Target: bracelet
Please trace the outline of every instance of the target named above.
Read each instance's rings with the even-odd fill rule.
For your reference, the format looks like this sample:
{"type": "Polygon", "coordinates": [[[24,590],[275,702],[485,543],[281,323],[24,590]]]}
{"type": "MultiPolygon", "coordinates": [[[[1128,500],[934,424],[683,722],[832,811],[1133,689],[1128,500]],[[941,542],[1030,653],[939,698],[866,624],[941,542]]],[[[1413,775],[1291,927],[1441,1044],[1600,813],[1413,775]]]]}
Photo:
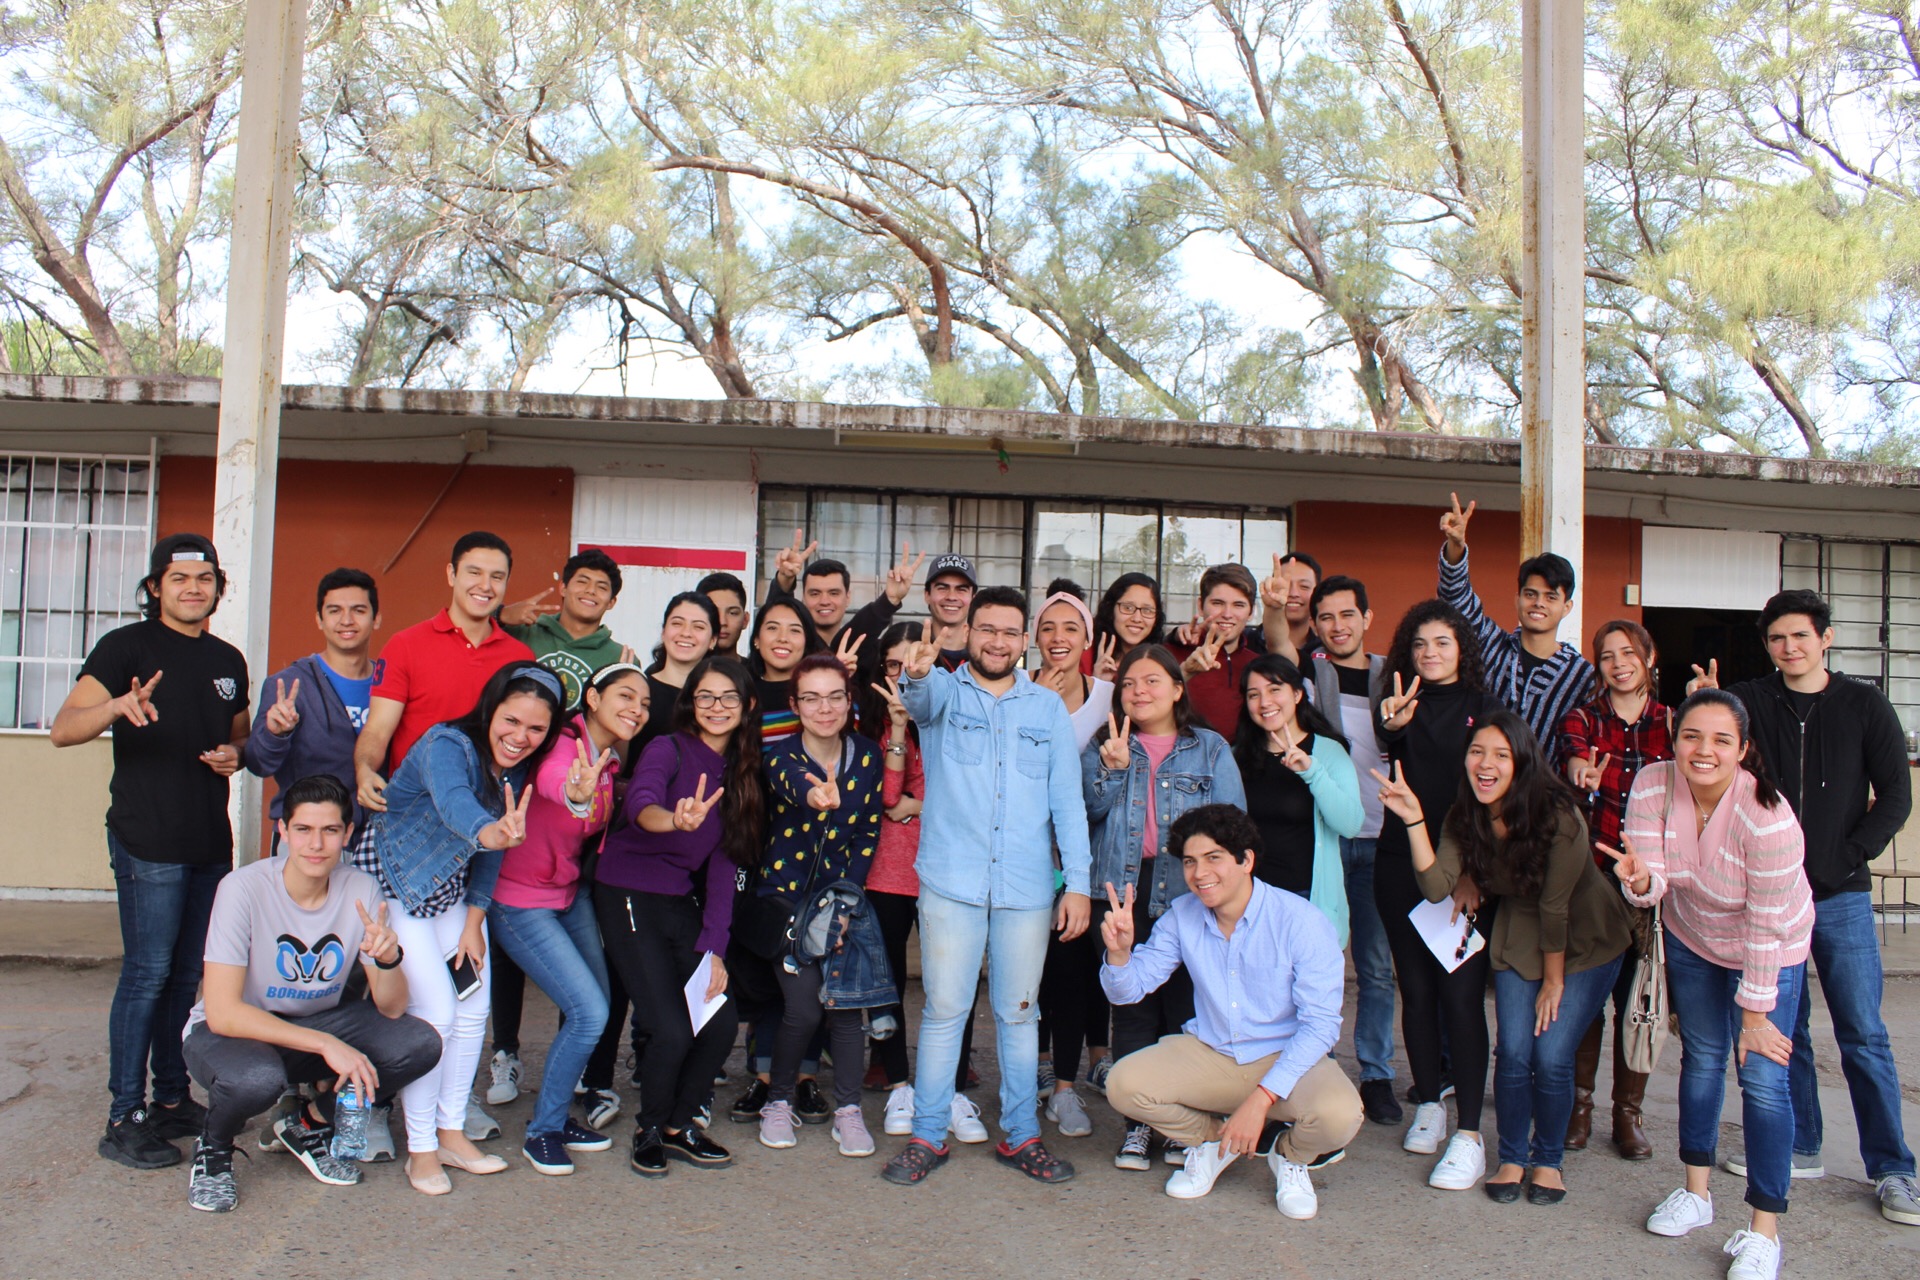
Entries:
{"type": "Polygon", "coordinates": [[[905,746],[899,744],[889,745],[886,751],[887,756],[903,757],[907,754],[905,746]]]}
{"type": "Polygon", "coordinates": [[[1409,831],[1416,827],[1424,826],[1426,822],[1424,817],[1413,822],[1404,824],[1405,828],[1409,831]]]}
{"type": "Polygon", "coordinates": [[[395,955],[391,963],[381,961],[377,956],[373,958],[376,967],[384,971],[390,971],[400,966],[404,958],[404,948],[396,944],[395,955]]]}

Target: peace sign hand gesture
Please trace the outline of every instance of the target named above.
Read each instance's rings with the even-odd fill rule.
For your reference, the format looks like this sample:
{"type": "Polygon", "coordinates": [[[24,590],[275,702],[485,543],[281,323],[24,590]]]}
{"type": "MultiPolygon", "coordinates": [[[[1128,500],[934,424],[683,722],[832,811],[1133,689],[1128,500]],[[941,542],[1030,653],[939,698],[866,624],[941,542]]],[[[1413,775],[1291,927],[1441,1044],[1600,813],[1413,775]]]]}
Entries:
{"type": "Polygon", "coordinates": [[[1595,844],[1598,850],[1614,860],[1614,871],[1619,881],[1637,895],[1645,896],[1650,890],[1652,879],[1651,870],[1639,856],[1630,838],[1622,833],[1620,840],[1624,852],[1602,844],[1595,844]]]}
{"type": "Polygon", "coordinates": [[[887,677],[883,683],[876,682],[869,685],[879,696],[885,705],[889,721],[894,730],[895,741],[904,732],[909,722],[910,717],[901,699],[897,682],[893,677],[887,677]]]}
{"type": "Polygon", "coordinates": [[[514,848],[524,842],[527,832],[526,814],[534,791],[532,785],[524,788],[517,803],[510,782],[503,785],[506,808],[501,818],[483,828],[480,834],[480,844],[491,850],[502,850],[514,848]]]}
{"type": "Polygon", "coordinates": [[[1118,672],[1117,634],[1109,633],[1100,640],[1092,667],[1093,678],[1112,682],[1118,672]]]}
{"type": "Polygon", "coordinates": [[[884,592],[889,601],[896,607],[904,602],[926,559],[925,550],[915,556],[908,541],[903,540],[900,560],[888,570],[884,585],[884,592]]]}
{"type": "Polygon", "coordinates": [[[1188,677],[1216,669],[1219,665],[1219,655],[1225,638],[1217,626],[1208,625],[1205,641],[1192,650],[1181,666],[1188,677]]]}
{"type": "Polygon", "coordinates": [[[835,779],[835,769],[829,766],[825,780],[810,773],[804,774],[805,780],[811,785],[806,798],[808,806],[818,812],[830,811],[839,808],[840,801],[835,779]]]}
{"type": "Polygon", "coordinates": [[[377,917],[369,915],[364,904],[356,900],[355,905],[363,924],[363,936],[359,949],[363,956],[378,963],[391,965],[398,946],[397,936],[388,922],[388,906],[384,901],[379,904],[377,917]]]}
{"type": "Polygon", "coordinates": [[[1272,574],[1261,581],[1259,589],[1261,603],[1266,610],[1284,610],[1287,600],[1287,584],[1283,576],[1282,556],[1277,552],[1272,555],[1272,574]]]}
{"type": "Polygon", "coordinates": [[[1101,919],[1101,939],[1108,953],[1109,963],[1123,966],[1129,956],[1135,940],[1134,907],[1136,894],[1134,885],[1130,883],[1125,887],[1124,896],[1117,894],[1113,883],[1109,881],[1104,885],[1110,910],[1101,919]]]}
{"type": "Polygon", "coordinates": [[[910,642],[902,672],[911,679],[917,680],[924,679],[930,674],[939,654],[938,644],[928,640],[910,642]]]}
{"type": "Polygon", "coordinates": [[[499,619],[504,626],[524,626],[534,624],[541,616],[560,613],[560,604],[547,602],[557,588],[549,586],[538,595],[506,605],[500,610],[499,619]]]}
{"type": "Polygon", "coordinates": [[[1393,765],[1393,777],[1389,778],[1376,770],[1370,769],[1369,773],[1380,784],[1379,797],[1385,807],[1410,827],[1424,821],[1424,813],[1418,797],[1405,782],[1403,765],[1396,761],[1393,765]]]}
{"type": "Polygon", "coordinates": [[[1690,696],[1700,688],[1719,688],[1717,668],[1717,659],[1711,659],[1708,668],[1704,670],[1697,664],[1691,667],[1696,677],[1687,684],[1685,692],[1690,696]]]}
{"type": "Polygon", "coordinates": [[[1401,675],[1396,672],[1393,678],[1393,693],[1382,699],[1380,710],[1383,724],[1388,729],[1397,730],[1404,729],[1412,720],[1417,709],[1420,678],[1415,676],[1410,687],[1403,689],[1401,675]]]}
{"type": "Polygon", "coordinates": [[[1456,493],[1450,493],[1451,510],[1442,514],[1439,527],[1446,540],[1445,553],[1450,563],[1458,563],[1467,550],[1467,532],[1469,523],[1477,507],[1477,501],[1470,501],[1463,511],[1456,493]]]}
{"type": "Polygon", "coordinates": [[[1302,775],[1312,767],[1312,756],[1302,749],[1300,744],[1305,738],[1304,734],[1296,739],[1294,727],[1283,725],[1282,734],[1286,749],[1282,754],[1282,762],[1289,770],[1302,775]]]}
{"type": "Polygon", "coordinates": [[[295,678],[290,691],[283,679],[276,679],[276,699],[268,708],[265,718],[266,728],[277,737],[285,737],[293,731],[300,719],[296,705],[301,680],[295,678]]]}
{"type": "Polygon", "coordinates": [[[575,806],[585,805],[593,799],[605,770],[616,760],[615,754],[610,748],[603,752],[596,761],[593,757],[586,737],[578,738],[577,759],[570,764],[564,792],[568,799],[575,806]]]}
{"type": "Polygon", "coordinates": [[[693,832],[700,828],[713,808],[724,793],[724,788],[717,789],[710,795],[706,795],[707,775],[703,773],[698,776],[695,795],[677,800],[673,813],[673,822],[676,829],[686,832],[693,832]]]}
{"type": "Polygon", "coordinates": [[[110,704],[117,718],[123,718],[136,727],[143,727],[160,718],[151,700],[152,692],[164,672],[156,671],[153,677],[143,683],[136,677],[132,678],[130,691],[112,700],[110,704]]]}
{"type": "Polygon", "coordinates": [[[850,672],[856,667],[856,656],[866,637],[848,630],[841,635],[835,646],[835,656],[850,672]]]}
{"type": "Polygon", "coordinates": [[[791,545],[776,552],[775,569],[776,579],[783,588],[790,591],[798,581],[806,563],[818,549],[818,540],[809,543],[804,540],[804,531],[796,527],[791,545]]]}
{"type": "Polygon", "coordinates": [[[1110,711],[1108,718],[1109,738],[1101,745],[1099,754],[1102,765],[1111,770],[1126,770],[1131,764],[1130,743],[1131,722],[1130,716],[1126,716],[1123,723],[1117,723],[1110,711]]]}
{"type": "Polygon", "coordinates": [[[1587,758],[1574,757],[1569,763],[1570,776],[1575,787],[1590,792],[1599,790],[1612,756],[1601,756],[1596,748],[1591,748],[1587,758]]]}

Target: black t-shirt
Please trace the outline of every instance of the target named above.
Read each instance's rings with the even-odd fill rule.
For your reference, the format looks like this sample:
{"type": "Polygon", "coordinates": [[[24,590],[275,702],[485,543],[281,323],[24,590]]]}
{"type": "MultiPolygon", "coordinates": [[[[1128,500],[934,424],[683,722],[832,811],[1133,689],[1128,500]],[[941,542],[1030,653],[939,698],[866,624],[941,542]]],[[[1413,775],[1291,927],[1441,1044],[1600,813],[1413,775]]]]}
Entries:
{"type": "MultiPolygon", "coordinates": [[[[1339,691],[1342,695],[1366,699],[1370,698],[1372,675],[1370,668],[1365,666],[1355,668],[1333,663],[1337,678],[1339,691]]],[[[1337,709],[1320,708],[1324,712],[1330,714],[1337,709]]]]}
{"type": "Polygon", "coordinates": [[[1813,692],[1802,692],[1783,687],[1783,692],[1795,719],[1804,725],[1816,703],[1824,695],[1825,689],[1813,692]]]}
{"type": "Polygon", "coordinates": [[[664,682],[656,673],[649,673],[646,677],[650,693],[650,702],[647,722],[633,741],[629,750],[629,772],[646,745],[655,738],[671,732],[674,713],[681,688],[664,682]]]}
{"type": "MultiPolygon", "coordinates": [[[[1301,776],[1286,766],[1280,756],[1263,750],[1244,780],[1248,803],[1247,811],[1261,833],[1263,855],[1255,861],[1255,876],[1274,886],[1308,897],[1312,884],[1315,850],[1314,805],[1310,789],[1301,776]]],[[[1310,737],[1301,747],[1311,756],[1313,741],[1310,737]]]]}
{"type": "Polygon", "coordinates": [[[1536,656],[1522,646],[1519,650],[1519,682],[1523,687],[1529,682],[1534,671],[1549,659],[1536,656]]]}
{"type": "Polygon", "coordinates": [[[81,675],[94,677],[113,698],[128,692],[135,678],[144,681],[161,672],[150,696],[158,718],[140,727],[121,717],[111,726],[114,765],[107,822],[114,837],[135,857],[154,862],[200,865],[227,863],[232,858],[233,836],[228,813],[229,781],[199,759],[200,754],[232,741],[234,717],[248,711],[249,685],[246,662],[238,648],[208,633],[191,638],[154,619],[125,626],[102,636],[82,666],[81,675]]]}

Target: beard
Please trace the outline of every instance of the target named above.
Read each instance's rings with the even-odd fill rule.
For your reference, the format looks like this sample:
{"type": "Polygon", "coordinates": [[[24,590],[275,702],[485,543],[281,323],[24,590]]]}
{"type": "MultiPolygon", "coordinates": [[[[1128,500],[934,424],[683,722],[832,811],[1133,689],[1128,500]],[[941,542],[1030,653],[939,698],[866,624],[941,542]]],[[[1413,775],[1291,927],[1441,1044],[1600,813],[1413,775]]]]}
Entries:
{"type": "Polygon", "coordinates": [[[1004,678],[1015,670],[1019,655],[1012,655],[1003,660],[991,659],[978,652],[969,652],[969,664],[979,676],[993,681],[1004,678]]]}

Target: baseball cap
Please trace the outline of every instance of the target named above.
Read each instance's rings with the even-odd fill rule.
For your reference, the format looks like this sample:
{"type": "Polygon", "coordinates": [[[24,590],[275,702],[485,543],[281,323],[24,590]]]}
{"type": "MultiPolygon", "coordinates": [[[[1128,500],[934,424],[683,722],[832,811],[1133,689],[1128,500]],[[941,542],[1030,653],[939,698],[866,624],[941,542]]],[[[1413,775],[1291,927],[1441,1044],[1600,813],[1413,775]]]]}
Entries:
{"type": "Polygon", "coordinates": [[[965,556],[955,553],[944,553],[933,560],[929,566],[924,585],[931,585],[935,580],[943,575],[956,573],[964,577],[970,585],[979,586],[972,562],[965,556]]]}
{"type": "Polygon", "coordinates": [[[219,562],[217,551],[210,539],[195,533],[183,533],[166,536],[157,542],[150,556],[149,578],[155,578],[162,574],[171,563],[180,560],[205,561],[218,570],[219,562]]]}

